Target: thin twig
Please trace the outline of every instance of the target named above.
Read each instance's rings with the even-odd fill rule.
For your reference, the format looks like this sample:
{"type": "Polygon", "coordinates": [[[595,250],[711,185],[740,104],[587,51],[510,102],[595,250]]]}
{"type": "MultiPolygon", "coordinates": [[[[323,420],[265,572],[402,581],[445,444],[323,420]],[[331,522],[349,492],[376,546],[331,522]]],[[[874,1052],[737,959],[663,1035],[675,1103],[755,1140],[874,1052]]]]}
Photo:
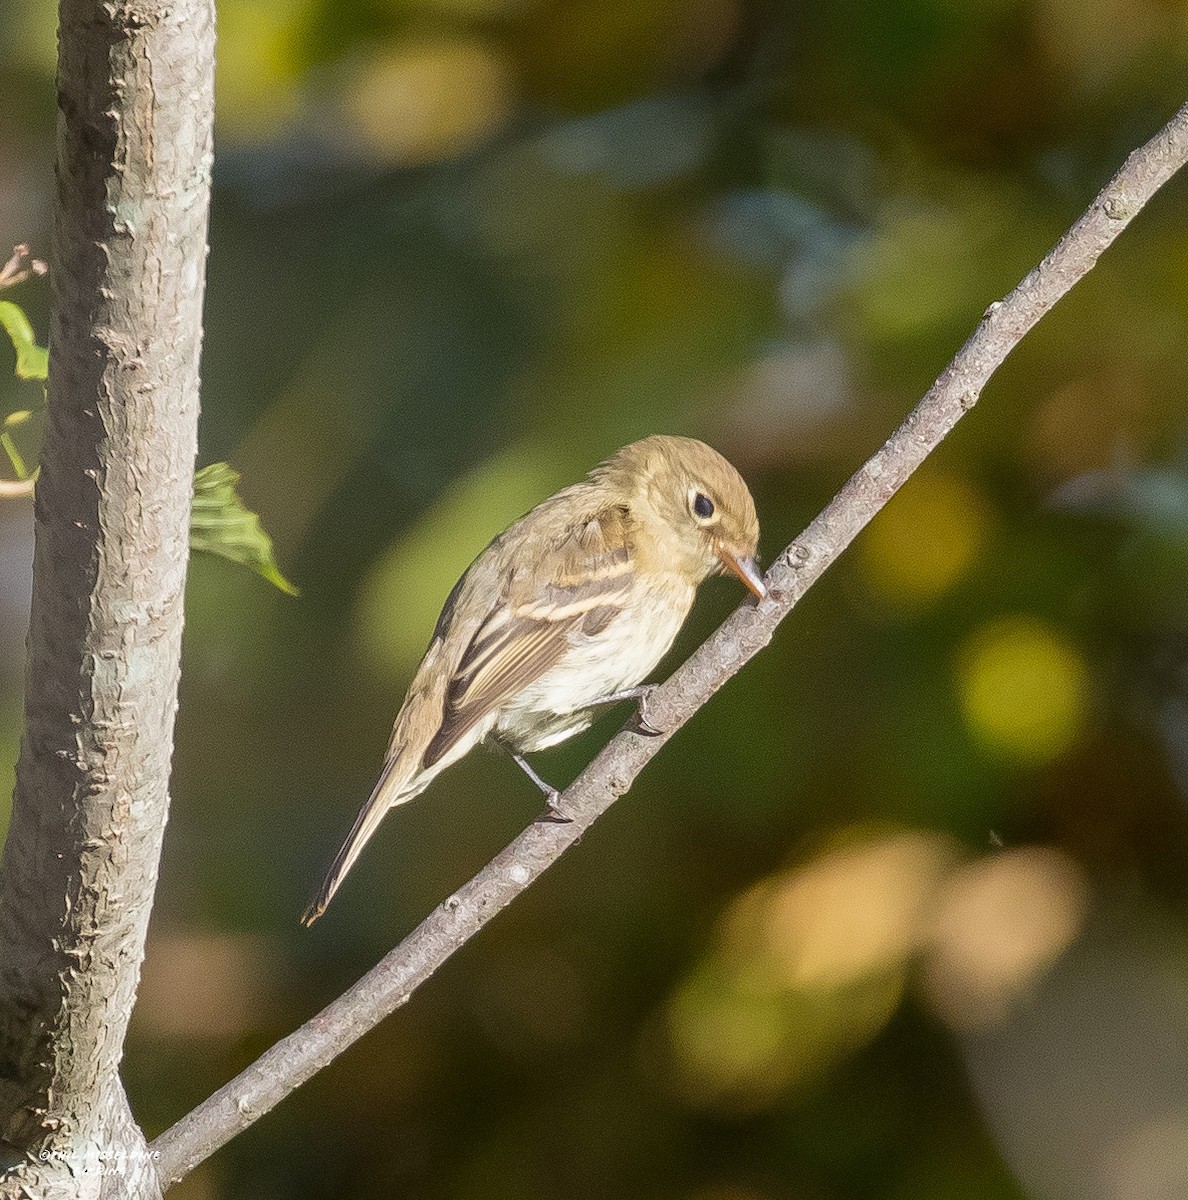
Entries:
{"type": "Polygon", "coordinates": [[[0,499],[8,499],[32,496],[35,490],[36,480],[35,475],[31,475],[23,480],[12,480],[0,479],[0,499]]]}
{"type": "Polygon", "coordinates": [[[987,381],[1027,332],[1084,275],[1151,197],[1188,159],[1188,104],[1155,138],[1134,153],[1084,214],[1037,267],[1002,301],[991,305],[976,330],[903,424],[775,563],[766,577],[772,595],[761,606],[741,606],[647,701],[647,720],[662,733],[647,737],[629,726],[616,735],[565,792],[562,803],[572,823],[533,823],[461,889],[445,901],[359,982],[299,1029],[276,1044],[247,1069],[153,1142],[163,1185],[175,1182],[265,1113],[408,999],[450,956],[559,858],[621,794],[665,743],[732,675],[769,642],[779,622],[976,402],[987,381]]]}
{"type": "Polygon", "coordinates": [[[40,260],[32,258],[29,247],[24,244],[14,246],[11,257],[0,267],[0,288],[8,288],[25,281],[31,276],[43,276],[48,272],[47,264],[40,260]]]}

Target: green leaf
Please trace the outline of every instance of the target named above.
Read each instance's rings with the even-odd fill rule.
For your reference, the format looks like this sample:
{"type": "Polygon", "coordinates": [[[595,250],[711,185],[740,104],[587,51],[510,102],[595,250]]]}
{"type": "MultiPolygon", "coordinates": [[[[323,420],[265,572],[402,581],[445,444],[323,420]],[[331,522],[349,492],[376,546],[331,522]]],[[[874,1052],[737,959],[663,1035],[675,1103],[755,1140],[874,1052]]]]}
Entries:
{"type": "Polygon", "coordinates": [[[24,312],[18,305],[9,301],[0,301],[0,323],[12,341],[16,355],[16,377],[27,380],[46,380],[48,373],[48,350],[36,344],[33,329],[24,312]]]}
{"type": "Polygon", "coordinates": [[[191,549],[219,555],[254,571],[289,595],[299,595],[298,589],[281,574],[274,559],[271,539],[264,530],[257,515],[246,508],[235,489],[240,476],[228,463],[218,462],[203,468],[195,473],[190,535],[191,549]]]}
{"type": "Polygon", "coordinates": [[[19,481],[27,480],[30,476],[30,472],[24,460],[10,434],[6,430],[0,433],[0,446],[6,454],[19,481]]]}

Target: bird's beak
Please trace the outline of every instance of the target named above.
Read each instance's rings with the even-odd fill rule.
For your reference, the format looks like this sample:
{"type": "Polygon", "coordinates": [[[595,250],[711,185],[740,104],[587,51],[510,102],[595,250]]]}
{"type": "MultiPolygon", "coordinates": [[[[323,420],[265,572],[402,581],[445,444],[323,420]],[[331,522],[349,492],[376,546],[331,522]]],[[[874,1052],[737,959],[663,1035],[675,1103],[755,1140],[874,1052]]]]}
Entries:
{"type": "Polygon", "coordinates": [[[761,600],[767,597],[767,589],[756,560],[752,557],[741,557],[722,547],[718,552],[723,565],[740,579],[753,594],[761,600]]]}

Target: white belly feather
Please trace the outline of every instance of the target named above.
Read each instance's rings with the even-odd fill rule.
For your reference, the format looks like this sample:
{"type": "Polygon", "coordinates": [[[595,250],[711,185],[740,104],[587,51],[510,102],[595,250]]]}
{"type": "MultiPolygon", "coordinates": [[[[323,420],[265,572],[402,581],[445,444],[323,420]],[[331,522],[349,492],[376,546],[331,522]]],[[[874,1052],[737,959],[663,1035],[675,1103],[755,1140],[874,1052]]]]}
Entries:
{"type": "Polygon", "coordinates": [[[690,609],[695,591],[689,586],[679,604],[659,601],[650,590],[634,599],[633,605],[617,615],[601,633],[591,637],[578,633],[563,659],[501,711],[493,732],[522,752],[538,750],[558,743],[588,727],[595,715],[588,706],[605,696],[631,688],[644,681],[671,646],[690,609]]]}

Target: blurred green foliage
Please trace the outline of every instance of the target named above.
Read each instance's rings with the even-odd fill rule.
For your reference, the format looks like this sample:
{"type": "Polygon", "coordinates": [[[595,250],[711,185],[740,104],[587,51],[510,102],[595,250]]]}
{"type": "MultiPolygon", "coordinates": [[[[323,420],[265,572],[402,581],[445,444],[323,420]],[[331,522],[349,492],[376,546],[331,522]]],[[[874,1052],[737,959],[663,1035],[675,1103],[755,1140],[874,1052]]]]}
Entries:
{"type": "MultiPolygon", "coordinates": [[[[1122,160],[1183,102],[1188,13],[1181,0],[880,0],[807,6],[784,0],[222,0],[202,439],[205,458],[231,459],[304,594],[296,604],[214,558],[193,562],[171,825],[126,1074],[138,1117],[160,1130],[341,989],[538,813],[539,799],[505,759],[475,754],[388,823],[321,924],[305,933],[295,917],[372,782],[401,693],[455,575],[505,522],[624,442],[656,430],[706,437],[753,483],[768,557],[779,551],[908,410],[977,321],[1071,222],[1122,160]]],[[[1177,180],[1000,371],[983,401],[743,674],[692,722],[583,844],[388,1022],[177,1189],[179,1197],[668,1198],[687,1200],[1104,1200],[1188,1195],[1188,478],[1187,474],[1188,183],[1177,180]]],[[[13,0],[0,53],[0,230],[44,253],[51,187],[53,34],[45,5],[13,0]]],[[[30,542],[27,504],[0,505],[0,787],[16,745],[30,542]]],[[[564,783],[615,727],[620,712],[536,764],[564,783]]],[[[739,600],[736,586],[708,584],[673,662],[739,600]]],[[[49,289],[31,280],[12,294],[44,329],[49,289]]],[[[0,378],[0,412],[29,408],[28,384],[0,378]]]]}

